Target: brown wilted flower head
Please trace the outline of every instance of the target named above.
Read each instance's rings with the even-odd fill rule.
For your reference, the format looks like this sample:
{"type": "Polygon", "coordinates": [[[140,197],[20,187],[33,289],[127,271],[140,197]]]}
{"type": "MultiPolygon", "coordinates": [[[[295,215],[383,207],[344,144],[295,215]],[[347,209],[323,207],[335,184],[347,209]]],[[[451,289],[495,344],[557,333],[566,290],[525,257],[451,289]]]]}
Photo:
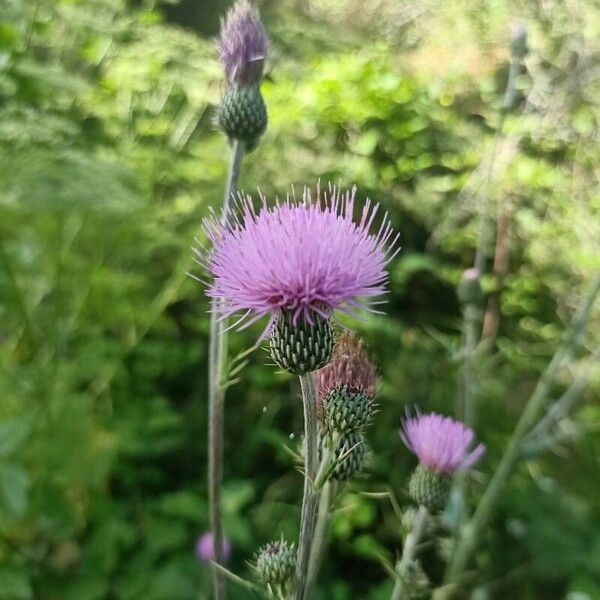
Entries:
{"type": "Polygon", "coordinates": [[[339,337],[335,345],[333,357],[325,367],[316,372],[315,379],[317,393],[320,403],[333,389],[345,386],[354,391],[364,392],[373,398],[376,391],[377,377],[375,367],[369,358],[362,342],[357,336],[349,332],[344,332],[339,337]]]}

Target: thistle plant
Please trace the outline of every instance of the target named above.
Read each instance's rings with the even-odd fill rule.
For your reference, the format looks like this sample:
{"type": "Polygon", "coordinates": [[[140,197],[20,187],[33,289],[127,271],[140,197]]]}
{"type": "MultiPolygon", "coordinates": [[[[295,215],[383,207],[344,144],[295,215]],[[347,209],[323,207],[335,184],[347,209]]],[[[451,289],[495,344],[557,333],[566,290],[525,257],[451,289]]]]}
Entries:
{"type": "Polygon", "coordinates": [[[417,546],[428,527],[430,515],[442,511],[450,495],[453,474],[471,468],[480,458],[485,451],[485,447],[482,443],[471,449],[474,438],[474,432],[464,424],[444,416],[433,413],[428,415],[418,415],[404,419],[401,437],[405,445],[417,456],[419,463],[409,481],[409,495],[418,508],[417,513],[411,520],[412,527],[406,537],[402,557],[396,568],[396,581],[391,600],[418,597],[426,591],[426,578],[416,557],[417,546]]]}
{"type": "Polygon", "coordinates": [[[240,198],[236,219],[231,223],[211,218],[204,221],[205,230],[213,246],[207,256],[200,250],[196,253],[214,278],[206,293],[217,301],[223,318],[243,311],[237,327],[246,327],[268,315],[268,323],[261,337],[270,336],[271,356],[277,365],[293,374],[299,375],[303,398],[305,439],[305,477],[297,564],[293,597],[300,600],[306,597],[308,563],[315,525],[319,492],[316,486],[319,465],[317,398],[312,372],[328,362],[333,352],[332,316],[335,310],[355,315],[359,308],[368,308],[367,301],[385,293],[387,280],[386,264],[396,253],[398,239],[385,215],[375,234],[369,233],[379,207],[366,200],[358,222],[353,221],[356,189],[343,193],[335,187],[324,193],[317,187],[316,199],[306,188],[300,202],[289,198],[269,208],[264,197],[258,212],[249,196],[240,198]]]}
{"type": "MultiPolygon", "coordinates": [[[[256,10],[245,0],[240,0],[231,9],[222,24],[219,45],[219,53],[226,83],[226,89],[217,110],[218,123],[228,137],[231,144],[231,155],[220,219],[223,224],[228,222],[231,199],[236,193],[244,151],[255,148],[267,124],[266,108],[259,90],[267,51],[267,37],[256,10]]],[[[207,444],[208,448],[208,485],[210,526],[214,539],[214,562],[218,564],[222,558],[222,533],[221,494],[223,450],[224,409],[227,355],[227,320],[219,318],[222,312],[219,298],[214,298],[212,303],[209,347],[208,400],[209,407],[207,444]]],[[[224,580],[216,567],[213,571],[213,593],[216,600],[225,598],[224,580]]]]}

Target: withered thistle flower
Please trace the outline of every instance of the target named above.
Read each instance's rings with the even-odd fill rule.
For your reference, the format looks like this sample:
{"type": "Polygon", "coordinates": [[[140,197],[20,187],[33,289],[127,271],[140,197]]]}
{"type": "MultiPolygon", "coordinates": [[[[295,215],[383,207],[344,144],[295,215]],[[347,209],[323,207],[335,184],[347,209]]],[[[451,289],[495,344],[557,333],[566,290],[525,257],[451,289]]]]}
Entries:
{"type": "Polygon", "coordinates": [[[346,332],[341,334],[335,345],[333,356],[330,362],[316,373],[315,380],[319,413],[322,427],[328,432],[336,431],[345,434],[355,431],[365,425],[371,416],[376,388],[377,379],[375,367],[368,357],[362,341],[352,333],[346,332]]]}

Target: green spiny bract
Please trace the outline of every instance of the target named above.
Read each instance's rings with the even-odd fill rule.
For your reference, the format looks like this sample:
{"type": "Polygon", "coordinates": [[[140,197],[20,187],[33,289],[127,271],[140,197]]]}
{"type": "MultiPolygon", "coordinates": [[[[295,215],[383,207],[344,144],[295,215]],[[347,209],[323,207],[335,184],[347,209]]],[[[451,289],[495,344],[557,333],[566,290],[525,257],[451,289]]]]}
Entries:
{"type": "Polygon", "coordinates": [[[277,365],[293,374],[302,375],[316,370],[322,367],[330,360],[333,348],[333,331],[329,320],[317,315],[313,315],[313,324],[308,323],[301,315],[294,326],[290,311],[285,311],[280,314],[274,327],[270,339],[270,350],[271,356],[277,365]]]}
{"type": "Polygon", "coordinates": [[[410,479],[409,486],[409,493],[413,501],[418,505],[422,505],[432,512],[439,512],[444,508],[451,492],[452,480],[451,475],[434,471],[422,465],[418,465],[410,479]]]}
{"type": "Polygon", "coordinates": [[[261,580],[268,586],[284,586],[290,581],[294,574],[296,562],[296,551],[295,546],[282,539],[267,543],[258,550],[256,558],[255,568],[261,580]]]}
{"type": "Polygon", "coordinates": [[[346,385],[342,385],[331,390],[323,400],[323,419],[325,428],[330,432],[338,432],[342,434],[347,434],[358,430],[363,427],[368,423],[372,413],[373,401],[371,395],[365,391],[354,389],[350,386],[346,385]]]}
{"type": "Polygon", "coordinates": [[[319,433],[319,460],[322,460],[326,448],[329,448],[333,455],[331,460],[337,463],[331,475],[332,478],[339,481],[344,481],[358,474],[362,469],[365,463],[367,455],[367,446],[362,432],[352,432],[341,436],[333,442],[331,437],[324,433],[319,433]]]}
{"type": "Polygon", "coordinates": [[[230,139],[240,140],[246,144],[246,149],[250,150],[257,145],[259,138],[266,131],[268,117],[266,107],[258,85],[230,86],[224,94],[218,107],[218,123],[230,139]]]}

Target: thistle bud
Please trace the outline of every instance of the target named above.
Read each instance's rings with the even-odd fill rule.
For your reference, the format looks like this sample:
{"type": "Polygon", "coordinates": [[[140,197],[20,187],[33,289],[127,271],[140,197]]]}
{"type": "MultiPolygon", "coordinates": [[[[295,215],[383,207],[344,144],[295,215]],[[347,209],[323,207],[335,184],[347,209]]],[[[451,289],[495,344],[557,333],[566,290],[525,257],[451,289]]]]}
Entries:
{"type": "Polygon", "coordinates": [[[373,399],[365,392],[344,385],[335,388],[330,391],[324,400],[323,405],[323,418],[325,426],[328,431],[335,431],[343,433],[350,433],[364,427],[368,422],[372,413],[373,399]]]}
{"type": "Polygon", "coordinates": [[[340,337],[335,346],[332,360],[316,374],[315,380],[322,428],[329,433],[335,432],[345,434],[359,430],[367,424],[372,414],[376,384],[376,370],[363,347],[362,341],[352,334],[344,333],[340,337]]]}
{"type": "Polygon", "coordinates": [[[471,304],[476,305],[480,304],[482,297],[482,293],[480,281],[480,274],[478,270],[474,268],[470,268],[465,270],[462,274],[457,290],[457,294],[460,301],[463,305],[471,304]]]}
{"type": "Polygon", "coordinates": [[[418,505],[423,505],[431,512],[438,512],[443,510],[450,495],[452,484],[452,479],[450,475],[434,471],[422,465],[418,465],[410,479],[409,486],[409,493],[413,501],[418,505]]]}
{"type": "Polygon", "coordinates": [[[255,569],[262,581],[268,586],[286,586],[294,575],[296,560],[296,551],[295,546],[282,539],[281,540],[270,542],[259,549],[256,556],[255,569]]]}
{"type": "Polygon", "coordinates": [[[244,143],[246,150],[253,150],[267,126],[267,110],[259,88],[262,77],[268,46],[266,34],[257,10],[246,0],[239,0],[228,13],[226,18],[222,23],[219,45],[219,54],[228,86],[222,97],[217,110],[217,121],[230,140],[238,140],[244,143]]]}
{"type": "Polygon", "coordinates": [[[244,85],[246,86],[232,87],[228,88],[224,94],[218,107],[218,121],[219,125],[230,139],[245,142],[247,151],[256,146],[260,137],[266,130],[268,117],[266,107],[258,85],[244,85]]]}
{"type": "Polygon", "coordinates": [[[295,319],[291,311],[284,310],[279,315],[272,331],[269,343],[271,356],[278,366],[293,374],[302,375],[320,369],[330,360],[332,354],[334,334],[329,320],[315,313],[311,316],[312,324],[303,315],[299,315],[295,319]]]}
{"type": "MultiPolygon", "coordinates": [[[[331,477],[336,480],[341,481],[347,480],[360,473],[364,466],[367,456],[367,446],[363,434],[359,432],[353,432],[342,436],[334,443],[331,449],[333,453],[333,460],[336,464],[331,477]]],[[[331,444],[331,439],[326,435],[320,434],[319,439],[319,459],[322,460],[326,445],[331,444]]]]}

